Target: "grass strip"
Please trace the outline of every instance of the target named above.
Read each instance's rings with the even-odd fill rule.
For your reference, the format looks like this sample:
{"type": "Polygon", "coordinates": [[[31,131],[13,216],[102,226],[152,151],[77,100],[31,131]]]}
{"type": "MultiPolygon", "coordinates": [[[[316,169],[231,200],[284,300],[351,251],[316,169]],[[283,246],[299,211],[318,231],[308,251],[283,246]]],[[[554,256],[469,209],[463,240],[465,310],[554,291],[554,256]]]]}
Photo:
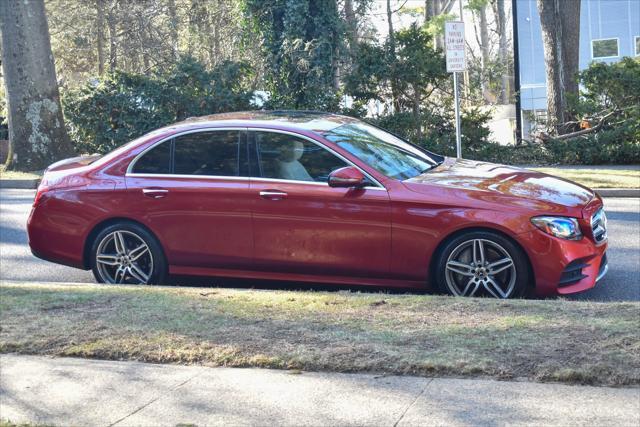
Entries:
{"type": "Polygon", "coordinates": [[[42,177],[42,172],[29,172],[9,171],[5,170],[5,165],[0,163],[0,180],[9,180],[32,179],[37,179],[42,177]]]}
{"type": "Polygon", "coordinates": [[[601,169],[595,168],[531,168],[537,171],[564,178],[581,184],[591,188],[640,188],[640,169],[635,168],[625,169],[601,169]]]}
{"type": "Polygon", "coordinates": [[[557,300],[521,300],[503,301],[406,294],[229,289],[225,288],[175,288],[119,286],[37,284],[6,282],[0,284],[0,352],[6,352],[167,363],[345,372],[373,372],[430,376],[485,376],[504,379],[525,378],[532,380],[605,385],[640,385],[640,304],[633,302],[598,303],[557,300]]]}

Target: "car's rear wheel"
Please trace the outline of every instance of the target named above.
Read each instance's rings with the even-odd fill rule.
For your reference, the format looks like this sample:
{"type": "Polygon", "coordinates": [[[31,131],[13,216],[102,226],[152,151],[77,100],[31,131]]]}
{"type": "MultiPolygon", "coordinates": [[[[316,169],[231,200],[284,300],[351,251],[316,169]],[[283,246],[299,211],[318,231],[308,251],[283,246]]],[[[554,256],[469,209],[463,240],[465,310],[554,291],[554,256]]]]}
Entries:
{"type": "Polygon", "coordinates": [[[437,282],[441,290],[455,296],[485,296],[503,299],[521,297],[526,292],[530,277],[526,254],[515,244],[507,238],[499,234],[486,231],[472,231],[455,237],[446,243],[438,255],[435,274],[437,282]]]}
{"type": "Polygon", "coordinates": [[[91,252],[92,256],[91,263],[93,274],[98,282],[113,284],[160,284],[164,282],[167,274],[166,262],[161,248],[154,236],[138,224],[124,222],[111,225],[100,231],[94,241],[91,252]]]}

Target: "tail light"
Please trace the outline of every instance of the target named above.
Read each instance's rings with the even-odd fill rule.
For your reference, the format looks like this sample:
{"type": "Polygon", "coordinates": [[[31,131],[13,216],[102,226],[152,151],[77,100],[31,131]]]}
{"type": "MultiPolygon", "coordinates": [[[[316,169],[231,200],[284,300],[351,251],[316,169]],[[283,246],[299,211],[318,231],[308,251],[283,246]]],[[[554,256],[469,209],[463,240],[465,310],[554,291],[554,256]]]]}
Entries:
{"type": "Polygon", "coordinates": [[[33,207],[37,206],[41,199],[45,192],[46,193],[50,189],[46,182],[45,178],[43,178],[40,183],[37,189],[37,190],[33,203],[33,207]]]}
{"type": "Polygon", "coordinates": [[[39,185],[34,199],[33,206],[37,206],[45,193],[55,190],[74,188],[81,187],[87,185],[90,181],[86,177],[70,174],[57,174],[53,173],[47,174],[46,171],[39,185]]]}

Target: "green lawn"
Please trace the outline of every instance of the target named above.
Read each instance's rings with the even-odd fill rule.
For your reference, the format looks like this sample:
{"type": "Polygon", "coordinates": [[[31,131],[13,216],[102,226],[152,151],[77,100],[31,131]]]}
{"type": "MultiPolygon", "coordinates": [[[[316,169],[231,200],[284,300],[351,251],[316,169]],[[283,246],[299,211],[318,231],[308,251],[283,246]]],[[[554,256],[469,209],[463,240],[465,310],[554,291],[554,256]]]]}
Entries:
{"type": "Polygon", "coordinates": [[[36,179],[41,177],[43,173],[33,172],[24,172],[10,171],[6,171],[4,165],[0,165],[0,179],[5,179],[9,180],[10,179],[36,179]]]}
{"type": "Polygon", "coordinates": [[[0,284],[0,352],[8,352],[154,362],[350,372],[360,371],[431,376],[481,376],[613,385],[640,384],[640,303],[597,303],[556,300],[529,300],[497,301],[486,299],[466,299],[438,296],[373,293],[264,290],[238,290],[223,288],[173,288],[124,286],[35,284],[7,282],[0,284]]]}
{"type": "Polygon", "coordinates": [[[591,188],[640,188],[640,169],[636,168],[622,169],[600,169],[596,167],[590,168],[537,168],[532,169],[571,180],[579,183],[591,188]]]}

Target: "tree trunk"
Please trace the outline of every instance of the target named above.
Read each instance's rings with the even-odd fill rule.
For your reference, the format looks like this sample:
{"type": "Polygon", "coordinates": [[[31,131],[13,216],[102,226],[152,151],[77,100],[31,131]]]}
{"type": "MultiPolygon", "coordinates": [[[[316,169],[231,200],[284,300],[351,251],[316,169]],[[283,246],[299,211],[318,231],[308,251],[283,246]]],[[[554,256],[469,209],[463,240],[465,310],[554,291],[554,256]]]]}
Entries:
{"type": "Polygon", "coordinates": [[[2,61],[8,104],[10,152],[7,162],[8,169],[30,171],[45,169],[50,163],[73,154],[73,149],[64,125],[44,5],[44,0],[36,0],[28,2],[13,0],[2,0],[0,4],[0,29],[2,33],[2,61]]]}
{"type": "MultiPolygon", "coordinates": [[[[392,17],[392,12],[390,0],[387,0],[387,11],[388,31],[389,33],[388,38],[389,48],[390,62],[391,64],[395,63],[396,57],[395,33],[394,32],[392,17]]],[[[398,86],[396,80],[392,77],[391,81],[392,103],[394,112],[399,112],[399,101],[398,86]]],[[[393,72],[392,75],[396,75],[393,72]]]]}
{"type": "Polygon", "coordinates": [[[175,0],[168,0],[168,8],[170,23],[169,21],[170,29],[170,33],[173,57],[177,60],[179,56],[178,45],[178,21],[175,0]]]}
{"type": "Polygon", "coordinates": [[[546,70],[547,92],[547,111],[549,119],[549,126],[559,134],[569,131],[563,124],[571,119],[567,106],[568,95],[573,94],[577,95],[578,89],[577,75],[579,64],[579,36],[580,0],[538,0],[538,9],[541,22],[546,70]]]}
{"type": "Polygon", "coordinates": [[[422,140],[422,127],[420,109],[421,99],[419,90],[414,84],[413,91],[414,89],[413,112],[414,120],[416,127],[416,140],[419,144],[422,140]]]}
{"type": "MultiPolygon", "coordinates": [[[[435,36],[435,45],[437,49],[444,49],[444,34],[442,33],[435,36]]],[[[441,5],[442,7],[440,0],[433,0],[433,16],[437,16],[441,14],[441,5]]],[[[460,19],[462,19],[461,16],[460,19]]]]}
{"type": "Polygon", "coordinates": [[[105,59],[104,54],[104,0],[96,0],[96,4],[97,20],[96,24],[97,48],[98,70],[98,75],[101,76],[104,74],[105,59]]]}
{"type": "Polygon", "coordinates": [[[221,33],[220,29],[222,28],[223,22],[226,15],[222,5],[220,5],[219,0],[216,0],[214,8],[215,11],[212,17],[213,21],[213,49],[215,61],[216,64],[222,62],[221,39],[221,33]]]}
{"type": "Polygon", "coordinates": [[[347,28],[347,37],[349,48],[349,53],[352,59],[356,56],[357,52],[358,32],[356,15],[353,6],[353,0],[345,0],[344,6],[344,10],[345,20],[347,28]]]}
{"type": "Polygon", "coordinates": [[[109,57],[109,65],[110,71],[114,71],[117,67],[117,37],[116,16],[117,0],[112,0],[108,13],[107,19],[108,23],[109,37],[110,44],[109,57]]]}
{"type": "MultiPolygon", "coordinates": [[[[508,54],[507,38],[506,19],[504,0],[497,0],[496,10],[497,20],[497,24],[499,36],[499,56],[500,60],[509,64],[507,60],[508,54]]],[[[500,104],[508,104],[510,97],[510,80],[508,68],[504,68],[501,77],[500,104]]]]}
{"type": "Polygon", "coordinates": [[[490,59],[489,54],[489,44],[490,44],[488,32],[488,24],[486,14],[486,5],[482,5],[479,9],[478,12],[480,24],[480,38],[481,60],[481,89],[483,97],[486,101],[490,101],[490,95],[487,88],[488,84],[488,77],[487,68],[488,68],[490,59]]]}
{"type": "Polygon", "coordinates": [[[425,0],[425,14],[424,19],[425,17],[425,23],[429,23],[430,19],[434,17],[434,0],[425,0]]]}

